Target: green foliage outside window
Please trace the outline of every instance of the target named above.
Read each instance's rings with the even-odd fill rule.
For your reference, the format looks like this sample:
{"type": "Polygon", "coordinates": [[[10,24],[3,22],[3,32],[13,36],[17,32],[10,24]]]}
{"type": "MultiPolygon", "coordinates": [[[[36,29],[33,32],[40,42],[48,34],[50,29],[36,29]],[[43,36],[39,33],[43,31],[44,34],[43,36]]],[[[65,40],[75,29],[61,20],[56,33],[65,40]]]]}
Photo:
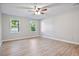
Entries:
{"type": "Polygon", "coordinates": [[[19,20],[11,20],[10,25],[12,34],[13,33],[19,32],[19,20]]]}
{"type": "Polygon", "coordinates": [[[31,26],[31,31],[36,31],[36,22],[35,21],[31,21],[31,22],[30,26],[31,24],[30,28],[31,26]]]}
{"type": "Polygon", "coordinates": [[[18,26],[18,22],[20,21],[16,20],[12,20],[11,23],[11,28],[17,28],[18,26]]]}

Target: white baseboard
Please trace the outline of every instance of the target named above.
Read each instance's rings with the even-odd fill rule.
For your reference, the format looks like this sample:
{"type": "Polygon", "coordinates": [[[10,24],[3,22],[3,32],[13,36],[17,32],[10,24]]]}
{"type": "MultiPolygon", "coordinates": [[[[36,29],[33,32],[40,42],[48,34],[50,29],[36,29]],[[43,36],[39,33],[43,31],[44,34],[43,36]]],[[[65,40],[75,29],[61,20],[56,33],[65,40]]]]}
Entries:
{"type": "Polygon", "coordinates": [[[62,39],[56,38],[50,36],[44,35],[42,35],[42,37],[47,38],[54,40],[56,40],[68,43],[73,44],[79,45],[79,43],[78,42],[74,42],[62,39]]]}
{"type": "Polygon", "coordinates": [[[36,35],[36,36],[24,37],[23,37],[12,39],[3,40],[3,42],[9,41],[18,40],[26,39],[30,38],[39,37],[41,35],[36,35]]]}

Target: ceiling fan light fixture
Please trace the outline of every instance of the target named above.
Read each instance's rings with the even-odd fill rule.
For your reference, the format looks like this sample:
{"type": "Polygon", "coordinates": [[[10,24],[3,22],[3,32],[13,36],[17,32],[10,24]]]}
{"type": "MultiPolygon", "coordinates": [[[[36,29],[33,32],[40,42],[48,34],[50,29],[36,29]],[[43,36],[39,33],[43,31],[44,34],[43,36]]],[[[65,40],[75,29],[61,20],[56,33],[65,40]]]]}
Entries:
{"type": "Polygon", "coordinates": [[[35,15],[40,15],[42,13],[38,12],[34,12],[35,15]]]}

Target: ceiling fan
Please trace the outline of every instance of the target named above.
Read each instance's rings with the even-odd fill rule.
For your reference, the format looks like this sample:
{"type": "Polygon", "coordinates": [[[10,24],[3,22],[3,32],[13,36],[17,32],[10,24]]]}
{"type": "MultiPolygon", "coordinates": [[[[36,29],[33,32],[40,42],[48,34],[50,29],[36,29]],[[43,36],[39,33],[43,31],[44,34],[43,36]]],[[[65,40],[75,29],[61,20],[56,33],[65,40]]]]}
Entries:
{"type": "Polygon", "coordinates": [[[34,3],[34,6],[32,7],[30,7],[18,6],[18,8],[23,9],[30,9],[27,11],[32,12],[33,12],[34,16],[35,15],[45,14],[47,11],[49,7],[56,6],[57,4],[56,3],[45,5],[47,6],[40,7],[36,6],[38,5],[38,3],[34,3]]]}
{"type": "Polygon", "coordinates": [[[34,16],[35,15],[45,14],[45,13],[47,10],[47,8],[40,8],[36,6],[34,6],[34,8],[30,11],[32,11],[34,12],[34,16]]]}

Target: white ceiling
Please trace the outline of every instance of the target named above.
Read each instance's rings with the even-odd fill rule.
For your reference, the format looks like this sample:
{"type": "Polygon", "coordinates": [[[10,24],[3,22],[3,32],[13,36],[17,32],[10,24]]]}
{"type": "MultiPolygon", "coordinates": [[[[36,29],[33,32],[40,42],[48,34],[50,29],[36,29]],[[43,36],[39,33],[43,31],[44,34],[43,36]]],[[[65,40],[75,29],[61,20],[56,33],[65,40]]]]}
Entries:
{"type": "Polygon", "coordinates": [[[44,15],[33,15],[33,13],[32,12],[28,12],[28,9],[21,9],[16,7],[18,6],[31,7],[33,8],[36,4],[38,6],[36,7],[41,7],[46,6],[51,4],[49,3],[36,3],[38,4],[32,3],[3,3],[2,5],[1,3],[2,13],[10,15],[22,16],[35,19],[42,19],[46,17],[51,17],[55,15],[59,14],[72,9],[73,8],[75,7],[71,6],[74,4],[70,3],[56,3],[56,5],[53,4],[55,4],[54,2],[50,8],[46,8],[48,9],[46,14],[44,15]]]}

